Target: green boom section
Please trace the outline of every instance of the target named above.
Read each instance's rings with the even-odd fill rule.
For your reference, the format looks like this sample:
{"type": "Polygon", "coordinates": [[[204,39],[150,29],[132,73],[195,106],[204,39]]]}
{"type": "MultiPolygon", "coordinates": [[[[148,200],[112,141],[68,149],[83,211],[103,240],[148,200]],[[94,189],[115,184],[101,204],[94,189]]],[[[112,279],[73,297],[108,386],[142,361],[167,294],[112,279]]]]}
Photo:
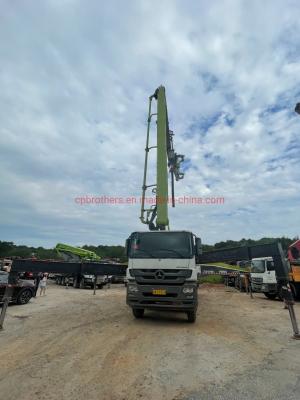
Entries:
{"type": "Polygon", "coordinates": [[[176,153],[173,144],[173,139],[174,133],[169,128],[165,88],[161,86],[156,89],[154,94],[149,97],[149,107],[147,123],[147,132],[145,152],[145,157],[140,218],[141,222],[148,225],[150,230],[164,230],[169,229],[168,206],[169,206],[168,187],[168,175],[170,172],[171,180],[171,189],[172,207],[175,207],[174,186],[174,180],[178,181],[184,177],[184,173],[180,169],[180,165],[184,160],[184,156],[176,153]],[[156,158],[156,182],[149,184],[147,182],[149,151],[156,148],[157,157],[156,158]],[[154,116],[156,116],[156,145],[150,145],[150,125],[154,116]],[[151,188],[156,197],[156,201],[154,205],[147,206],[146,201],[146,191],[151,188]],[[156,112],[152,112],[152,102],[155,100],[157,104],[156,108],[156,112]]]}
{"type": "Polygon", "coordinates": [[[59,255],[66,256],[70,259],[78,259],[83,260],[100,261],[101,259],[102,258],[95,253],[91,251],[84,249],[71,246],[66,244],[58,243],[55,248],[55,249],[59,255]]]}
{"type": "Polygon", "coordinates": [[[167,109],[165,89],[162,85],[157,90],[157,186],[156,190],[157,206],[157,218],[156,223],[158,228],[162,230],[169,226],[168,213],[168,173],[167,150],[167,138],[168,130],[167,109]]]}

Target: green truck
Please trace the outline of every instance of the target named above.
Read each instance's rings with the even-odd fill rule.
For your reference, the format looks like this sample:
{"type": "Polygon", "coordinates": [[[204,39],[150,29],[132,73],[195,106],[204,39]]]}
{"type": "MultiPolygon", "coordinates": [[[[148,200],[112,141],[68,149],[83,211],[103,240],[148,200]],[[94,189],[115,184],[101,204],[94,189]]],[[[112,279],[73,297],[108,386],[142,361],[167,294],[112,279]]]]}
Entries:
{"type": "MultiPolygon", "coordinates": [[[[98,276],[83,274],[56,274],[55,279],[56,283],[60,285],[65,285],[72,286],[76,288],[83,288],[88,287],[93,288],[96,283],[96,287],[101,288],[108,283],[109,279],[107,275],[96,275],[98,276]]],[[[61,243],[58,243],[55,248],[57,254],[61,257],[66,261],[71,262],[82,262],[86,261],[91,262],[98,262],[102,259],[97,254],[91,251],[78,247],[76,247],[61,243]]]]}

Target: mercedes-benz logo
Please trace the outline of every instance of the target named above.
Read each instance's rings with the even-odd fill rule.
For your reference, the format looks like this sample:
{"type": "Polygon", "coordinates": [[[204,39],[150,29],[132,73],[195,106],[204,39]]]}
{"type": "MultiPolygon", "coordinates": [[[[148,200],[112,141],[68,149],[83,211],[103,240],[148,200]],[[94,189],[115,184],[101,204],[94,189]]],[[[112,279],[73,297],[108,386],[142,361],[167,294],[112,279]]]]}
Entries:
{"type": "Polygon", "coordinates": [[[157,280],[161,280],[164,279],[165,275],[163,271],[161,270],[159,270],[155,272],[155,277],[157,280]]]}

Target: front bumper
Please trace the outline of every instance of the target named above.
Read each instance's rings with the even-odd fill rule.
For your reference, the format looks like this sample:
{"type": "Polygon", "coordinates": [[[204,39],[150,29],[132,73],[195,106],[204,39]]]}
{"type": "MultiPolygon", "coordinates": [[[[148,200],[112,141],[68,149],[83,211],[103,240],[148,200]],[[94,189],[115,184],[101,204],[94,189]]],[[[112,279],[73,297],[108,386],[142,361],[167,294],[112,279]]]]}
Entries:
{"type": "Polygon", "coordinates": [[[259,284],[252,283],[251,286],[253,292],[259,292],[257,293],[261,292],[261,286],[263,285],[259,284]]]}
{"type": "Polygon", "coordinates": [[[262,283],[264,284],[258,284],[252,283],[252,289],[254,292],[265,293],[277,293],[278,289],[277,284],[268,284],[262,283]]]}
{"type": "Polygon", "coordinates": [[[197,287],[197,283],[189,283],[188,285],[172,286],[166,286],[162,285],[158,287],[159,286],[153,285],[137,285],[138,291],[133,293],[129,292],[128,287],[127,288],[127,303],[130,307],[135,308],[151,309],[170,310],[177,311],[192,310],[196,309],[198,304],[197,287]],[[166,289],[166,295],[153,295],[152,291],[156,289],[166,289]],[[184,294],[182,291],[185,286],[191,287],[192,286],[194,290],[192,294],[184,294]]]}

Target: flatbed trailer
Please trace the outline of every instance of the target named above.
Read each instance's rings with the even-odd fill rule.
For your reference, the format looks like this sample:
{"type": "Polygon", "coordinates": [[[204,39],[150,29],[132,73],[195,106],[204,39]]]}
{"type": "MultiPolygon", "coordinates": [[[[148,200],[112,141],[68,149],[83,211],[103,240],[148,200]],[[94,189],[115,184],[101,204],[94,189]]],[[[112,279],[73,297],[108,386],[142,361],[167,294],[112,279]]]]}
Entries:
{"type": "Polygon", "coordinates": [[[64,274],[68,275],[77,274],[96,275],[94,276],[103,275],[113,275],[126,276],[126,271],[127,265],[125,264],[112,263],[94,262],[71,262],[47,260],[23,259],[17,259],[12,262],[11,273],[12,275],[19,272],[30,271],[34,273],[42,272],[46,272],[54,274],[64,274]]]}

